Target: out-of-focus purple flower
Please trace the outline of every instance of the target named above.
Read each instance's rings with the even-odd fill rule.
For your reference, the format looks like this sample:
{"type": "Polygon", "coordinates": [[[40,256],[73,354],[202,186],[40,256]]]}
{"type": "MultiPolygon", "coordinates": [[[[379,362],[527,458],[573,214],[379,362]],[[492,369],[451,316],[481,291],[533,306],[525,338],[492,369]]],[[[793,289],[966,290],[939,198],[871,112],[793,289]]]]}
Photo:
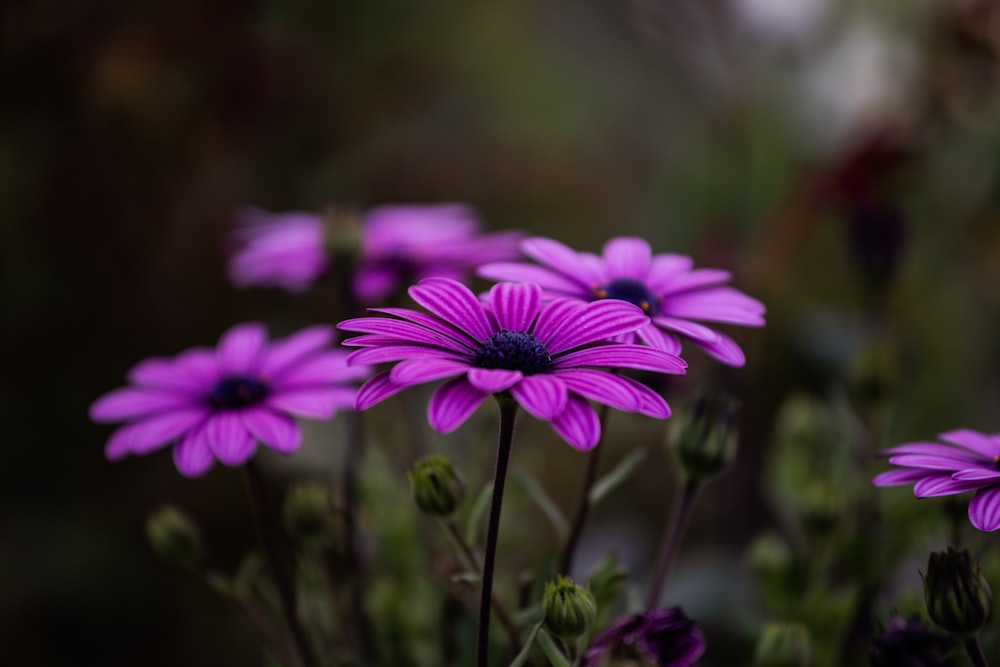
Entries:
{"type": "Polygon", "coordinates": [[[871,667],[946,667],[945,655],[959,642],[955,636],[930,628],[916,616],[908,618],[894,615],[870,647],[869,656],[871,667]]]}
{"type": "Polygon", "coordinates": [[[479,233],[480,224],[471,208],[458,204],[438,205],[384,205],[369,210],[364,218],[358,269],[354,281],[354,293],[361,303],[379,302],[401,287],[428,277],[442,277],[462,280],[476,267],[484,263],[513,259],[518,256],[517,244],[522,236],[520,232],[479,233]]]}
{"type": "Polygon", "coordinates": [[[659,667],[688,667],[694,664],[705,651],[706,645],[704,636],[692,621],[686,617],[680,607],[652,609],[644,614],[633,614],[620,619],[596,636],[584,654],[582,667],[602,667],[615,664],[614,659],[636,660],[659,667]]]}
{"type": "Polygon", "coordinates": [[[298,448],[302,434],[293,417],[328,419],[339,409],[352,407],[357,390],[349,384],[368,375],[369,368],[346,365],[346,351],[327,349],[333,338],[332,327],[322,326],[307,328],[287,338],[268,344],[266,328],[259,324],[241,324],[230,329],[221,338],[217,349],[199,348],[188,350],[173,358],[152,358],[137,364],[128,374],[131,386],[108,393],[91,405],[90,417],[97,422],[126,422],[110,436],[104,454],[113,461],[129,454],[143,455],[176,441],[173,451],[176,468],[187,477],[197,477],[211,468],[216,459],[229,466],[242,465],[254,455],[258,442],[287,455],[298,448]]]}
{"type": "Polygon", "coordinates": [[[340,322],[339,328],[364,334],[344,341],[344,345],[364,347],[350,356],[349,362],[371,364],[393,362],[396,366],[372,377],[359,391],[356,406],[361,411],[413,385],[448,379],[431,397],[427,415],[432,428],[444,434],[460,426],[489,395],[507,392],[530,414],[551,424],[555,431],[572,446],[583,451],[594,447],[600,436],[599,420],[587,398],[626,411],[667,419],[671,411],[660,396],[635,380],[589,367],[632,368],[664,373],[683,374],[687,364],[674,354],[644,346],[612,342],[608,338],[632,331],[648,322],[648,318],[636,307],[612,300],[586,304],[577,300],[559,299],[543,305],[539,286],[527,283],[494,285],[485,304],[463,285],[447,278],[427,278],[409,289],[410,296],[431,314],[403,308],[370,309],[389,317],[365,317],[340,322]]]}
{"type": "Polygon", "coordinates": [[[321,215],[304,212],[273,214],[257,208],[247,207],[237,213],[238,226],[234,234],[240,248],[232,255],[229,265],[229,276],[232,283],[241,288],[254,286],[283,288],[291,292],[302,292],[309,288],[329,268],[329,257],[324,245],[324,221],[321,215]]]}
{"type": "Polygon", "coordinates": [[[972,491],[976,492],[969,503],[968,514],[971,523],[979,530],[989,532],[1000,529],[1000,435],[989,435],[966,429],[961,429],[940,434],[939,439],[945,443],[923,442],[908,443],[885,450],[881,454],[889,457],[889,463],[898,467],[880,474],[873,479],[873,485],[879,487],[913,484],[914,497],[923,498],[957,494],[972,491]]]}
{"type": "Polygon", "coordinates": [[[490,279],[536,282],[551,297],[569,297],[590,301],[609,299],[623,300],[639,306],[652,319],[649,324],[622,338],[626,342],[633,342],[636,338],[649,345],[675,354],[681,352],[680,338],[687,339],[720,361],[732,366],[744,366],[746,356],[731,338],[697,321],[717,322],[750,326],[764,326],[764,304],[725,284],[731,277],[727,271],[712,269],[693,269],[691,258],[676,254],[652,254],[649,244],[643,239],[631,237],[614,238],[605,244],[602,255],[577,252],[554,240],[534,237],[522,241],[520,245],[522,253],[539,263],[499,262],[480,266],[479,275],[490,279]]]}

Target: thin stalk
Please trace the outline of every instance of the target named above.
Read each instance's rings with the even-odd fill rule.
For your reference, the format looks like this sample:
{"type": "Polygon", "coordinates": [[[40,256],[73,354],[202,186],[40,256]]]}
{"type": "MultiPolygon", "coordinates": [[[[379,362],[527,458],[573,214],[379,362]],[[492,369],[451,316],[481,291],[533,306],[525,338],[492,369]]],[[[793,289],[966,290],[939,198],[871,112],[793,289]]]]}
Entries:
{"type": "Polygon", "coordinates": [[[591,489],[596,479],[600,452],[604,441],[605,428],[610,406],[602,405],[599,417],[601,432],[600,439],[589,455],[587,466],[577,499],[574,517],[559,567],[559,573],[568,576],[572,567],[575,554],[591,507],[590,496],[591,489]]]}
{"type": "Polygon", "coordinates": [[[509,461],[518,404],[512,398],[497,396],[500,409],[497,455],[484,558],[477,638],[477,667],[488,667],[489,628],[492,596],[493,578],[496,558],[497,542],[504,489],[509,461]]]}
{"type": "Polygon", "coordinates": [[[647,602],[647,609],[654,609],[659,605],[663,590],[672,565],[678,550],[700,488],[699,480],[690,479],[685,481],[673,505],[670,519],[662,540],[658,564],[654,580],[647,602]]]}
{"type": "Polygon", "coordinates": [[[364,663],[370,662],[375,652],[371,623],[364,606],[365,570],[365,560],[362,552],[360,534],[357,520],[359,499],[357,472],[361,464],[364,437],[362,416],[359,412],[347,411],[344,416],[346,424],[346,450],[342,481],[343,495],[343,515],[345,523],[345,547],[349,570],[351,574],[348,586],[348,593],[350,613],[353,619],[354,632],[353,642],[359,658],[364,663]]]}
{"type": "Polygon", "coordinates": [[[977,634],[963,640],[963,646],[971,661],[975,667],[990,667],[981,648],[977,634]]]}
{"type": "Polygon", "coordinates": [[[293,572],[290,565],[287,552],[282,548],[285,544],[269,506],[263,480],[255,461],[251,460],[243,467],[248,496],[257,533],[281,600],[284,615],[293,639],[298,655],[299,663],[306,667],[312,667],[318,664],[313,646],[306,630],[301,623],[297,611],[297,595],[293,572]]]}

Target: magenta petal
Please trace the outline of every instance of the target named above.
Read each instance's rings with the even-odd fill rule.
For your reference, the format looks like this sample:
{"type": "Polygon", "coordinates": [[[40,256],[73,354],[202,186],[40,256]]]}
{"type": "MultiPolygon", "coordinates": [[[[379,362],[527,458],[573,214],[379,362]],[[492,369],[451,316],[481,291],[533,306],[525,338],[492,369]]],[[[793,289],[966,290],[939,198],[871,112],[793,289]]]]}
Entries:
{"type": "Polygon", "coordinates": [[[349,408],[353,409],[357,391],[348,387],[334,387],[284,392],[267,397],[266,404],[272,408],[296,416],[317,419],[327,419],[333,416],[338,409],[349,408]]]}
{"type": "Polygon", "coordinates": [[[358,391],[355,402],[355,410],[364,410],[404,390],[407,387],[397,385],[391,382],[389,378],[390,371],[384,371],[371,377],[358,391]]]}
{"type": "Polygon", "coordinates": [[[607,266],[608,279],[629,278],[644,280],[651,266],[652,253],[649,245],[645,240],[635,237],[619,237],[606,242],[602,254],[607,266]]]}
{"type": "Polygon", "coordinates": [[[541,303],[541,291],[538,285],[527,283],[499,283],[491,288],[489,295],[489,302],[500,329],[518,332],[528,332],[538,313],[541,303]]]}
{"type": "Polygon", "coordinates": [[[659,419],[668,419],[671,415],[671,409],[663,397],[645,385],[631,378],[625,377],[620,378],[633,387],[640,397],[640,404],[636,412],[643,415],[659,419]]]}
{"type": "Polygon", "coordinates": [[[971,523],[979,530],[985,532],[992,532],[1000,528],[1000,487],[994,487],[982,489],[975,494],[969,503],[968,514],[971,523]]]}
{"type": "Polygon", "coordinates": [[[914,442],[897,446],[883,451],[882,454],[891,456],[907,454],[923,455],[947,458],[953,460],[965,461],[971,464],[980,464],[985,462],[982,456],[964,449],[950,445],[944,445],[936,443],[914,442]]]}
{"type": "Polygon", "coordinates": [[[524,377],[520,371],[497,369],[469,368],[467,376],[469,383],[479,390],[490,394],[497,393],[509,389],[524,377]]]}
{"type": "Polygon", "coordinates": [[[690,270],[693,265],[692,258],[677,254],[665,253],[655,255],[645,278],[646,283],[653,292],[660,292],[672,281],[680,275],[690,270]]]}
{"type": "Polygon", "coordinates": [[[639,328],[635,333],[643,342],[651,347],[676,355],[680,354],[682,348],[679,339],[675,336],[662,331],[653,322],[647,325],[639,328]]]}
{"type": "Polygon", "coordinates": [[[132,431],[135,427],[135,424],[127,424],[115,430],[109,438],[105,447],[105,457],[109,460],[118,460],[124,457],[130,453],[132,431]]]}
{"type": "Polygon", "coordinates": [[[553,367],[559,369],[580,366],[596,366],[629,368],[675,374],[684,374],[687,364],[680,357],[645,346],[620,344],[597,347],[574,351],[553,360],[553,367]]]}
{"type": "Polygon", "coordinates": [[[298,362],[329,345],[333,339],[333,329],[325,324],[306,328],[286,338],[272,343],[266,352],[260,370],[262,376],[273,377],[278,375],[298,362]]]}
{"type": "Polygon", "coordinates": [[[234,326],[221,337],[217,351],[217,357],[220,368],[225,372],[240,374],[248,374],[255,371],[260,363],[265,346],[267,337],[265,328],[259,322],[234,326]]]}
{"type": "Polygon", "coordinates": [[[455,353],[439,349],[416,345],[388,345],[383,347],[375,347],[359,350],[350,354],[347,358],[348,365],[361,364],[377,364],[412,359],[416,357],[430,359],[437,359],[459,361],[463,358],[455,353]]]}
{"type": "Polygon", "coordinates": [[[587,298],[588,290],[580,282],[575,281],[547,268],[531,264],[516,262],[497,262],[480,266],[477,270],[477,274],[481,277],[500,281],[523,282],[536,284],[548,291],[587,298]]]}
{"type": "Polygon", "coordinates": [[[549,341],[556,332],[564,326],[567,321],[575,318],[577,314],[586,307],[586,303],[576,299],[558,298],[545,305],[542,309],[531,333],[541,342],[549,341]]]}
{"type": "Polygon", "coordinates": [[[408,386],[425,383],[466,373],[470,368],[468,364],[449,359],[431,358],[412,358],[399,362],[390,372],[390,380],[395,384],[401,386],[408,386]]]}
{"type": "Polygon", "coordinates": [[[255,438],[276,451],[286,454],[294,452],[299,446],[301,442],[301,431],[295,420],[285,415],[276,413],[264,407],[253,407],[245,409],[241,412],[242,423],[255,438]]]}
{"type": "Polygon", "coordinates": [[[441,331],[441,326],[434,330],[412,322],[385,317],[365,317],[346,320],[337,325],[340,329],[365,333],[379,334],[399,339],[400,343],[423,344],[446,349],[462,353],[472,349],[467,343],[447,335],[447,331],[441,331]]]}
{"type": "Polygon", "coordinates": [[[138,454],[144,454],[156,449],[179,437],[205,420],[209,413],[208,409],[199,406],[170,412],[150,417],[134,423],[130,431],[128,447],[131,452],[138,454]]]}
{"type": "Polygon", "coordinates": [[[542,264],[553,268],[557,268],[566,275],[578,281],[587,287],[604,282],[607,276],[602,267],[603,262],[598,257],[582,253],[578,253],[565,245],[551,239],[536,237],[523,239],[520,245],[521,251],[527,256],[542,264]]]}
{"type": "Polygon", "coordinates": [[[620,376],[605,372],[588,369],[564,369],[553,373],[565,383],[570,392],[577,394],[586,398],[621,410],[633,412],[638,411],[641,399],[633,387],[620,376]]]}
{"type": "Polygon", "coordinates": [[[931,456],[923,454],[903,454],[892,456],[889,460],[890,464],[904,467],[917,468],[928,470],[957,471],[965,469],[969,465],[967,461],[960,459],[941,456],[931,456]]]}
{"type": "Polygon", "coordinates": [[[689,272],[676,276],[660,289],[665,293],[671,294],[695,290],[727,282],[732,276],[728,271],[716,269],[696,269],[689,272]]]}
{"type": "Polygon", "coordinates": [[[132,368],[128,374],[129,381],[135,384],[152,388],[172,390],[179,390],[186,393],[200,393],[218,379],[219,372],[214,351],[206,348],[195,348],[182,353],[172,360],[155,358],[141,362],[132,368]]]}
{"type": "Polygon", "coordinates": [[[471,348],[477,348],[479,343],[466,332],[455,327],[432,315],[411,309],[403,308],[390,308],[369,308],[369,312],[386,314],[396,318],[402,319],[433,330],[443,332],[455,340],[465,344],[471,348]]]}
{"type": "Polygon", "coordinates": [[[485,341],[491,334],[488,321],[482,306],[473,293],[461,283],[446,278],[428,278],[409,288],[408,292],[414,300],[429,311],[457,327],[470,333],[476,340],[485,341]]]}
{"type": "Polygon", "coordinates": [[[352,284],[353,291],[359,303],[367,303],[378,302],[390,294],[396,289],[397,277],[396,271],[388,266],[376,264],[367,264],[359,267],[355,272],[352,284]]]}
{"type": "Polygon", "coordinates": [[[991,436],[967,429],[958,429],[939,434],[939,437],[942,441],[955,444],[983,455],[987,457],[991,460],[998,455],[1000,455],[1000,442],[995,436],[991,436]]]}
{"type": "Polygon", "coordinates": [[[129,420],[189,406],[197,402],[192,397],[174,392],[146,389],[122,388],[109,393],[98,399],[90,408],[90,419],[99,422],[129,420]]]}
{"type": "Polygon", "coordinates": [[[739,346],[730,338],[720,333],[716,332],[718,337],[715,342],[693,341],[693,343],[707,352],[713,357],[725,364],[735,367],[741,367],[745,365],[745,355],[739,346]]]}
{"type": "Polygon", "coordinates": [[[913,490],[914,496],[918,498],[936,497],[946,495],[951,495],[961,493],[983,487],[983,483],[971,482],[962,482],[953,480],[949,475],[943,474],[936,474],[931,476],[926,477],[915,484],[913,490]]]}
{"type": "Polygon", "coordinates": [[[215,460],[209,445],[205,425],[192,431],[179,442],[173,449],[173,456],[176,467],[181,474],[189,478],[199,477],[212,468],[215,460]]]}
{"type": "Polygon", "coordinates": [[[488,395],[472,386],[466,379],[459,377],[446,382],[435,391],[428,404],[427,413],[429,423],[438,433],[449,433],[465,422],[468,418],[482,403],[488,395]]]}
{"type": "Polygon", "coordinates": [[[987,469],[969,469],[958,471],[952,474],[952,479],[959,481],[979,481],[1000,480],[1000,471],[987,469]]]}
{"type": "Polygon", "coordinates": [[[671,294],[666,295],[663,302],[662,311],[664,315],[683,318],[721,322],[751,326],[762,326],[765,322],[763,316],[765,308],[760,302],[734,289],[726,287],[720,287],[709,290],[686,293],[681,295],[671,294]]]}
{"type": "Polygon", "coordinates": [[[548,339],[540,339],[552,355],[590,343],[607,339],[617,335],[635,330],[649,323],[649,319],[639,307],[625,301],[614,299],[607,299],[588,304],[571,319],[567,319],[562,326],[549,335],[548,339]]]}
{"type": "MultiPolygon", "coordinates": [[[[872,485],[878,487],[885,487],[912,484],[921,480],[933,473],[929,473],[925,470],[921,469],[904,468],[906,469],[894,469],[878,474],[872,481],[872,485]]],[[[945,480],[949,477],[943,477],[945,480]]]]}
{"type": "Polygon", "coordinates": [[[560,379],[552,375],[534,375],[526,376],[510,388],[511,394],[528,413],[541,420],[549,420],[562,412],[566,405],[568,394],[567,385],[560,379]]]}
{"type": "Polygon", "coordinates": [[[601,431],[600,423],[597,415],[588,402],[578,397],[569,395],[565,409],[559,415],[550,421],[553,429],[569,444],[576,449],[583,451],[587,451],[593,448],[600,439],[601,431]]]}
{"type": "Polygon", "coordinates": [[[362,365],[348,365],[348,352],[341,350],[335,350],[312,356],[278,375],[269,379],[274,388],[278,390],[295,389],[325,385],[338,384],[360,379],[368,375],[371,370],[362,365]]]}
{"type": "Polygon", "coordinates": [[[719,333],[706,326],[684,319],[662,316],[654,317],[654,322],[659,326],[670,330],[697,341],[702,341],[711,343],[716,342],[719,338],[719,333]]]}
{"type": "Polygon", "coordinates": [[[246,462],[255,452],[256,447],[252,437],[244,425],[238,412],[228,410],[215,413],[209,420],[205,428],[208,445],[219,461],[230,466],[237,466],[246,462]]]}

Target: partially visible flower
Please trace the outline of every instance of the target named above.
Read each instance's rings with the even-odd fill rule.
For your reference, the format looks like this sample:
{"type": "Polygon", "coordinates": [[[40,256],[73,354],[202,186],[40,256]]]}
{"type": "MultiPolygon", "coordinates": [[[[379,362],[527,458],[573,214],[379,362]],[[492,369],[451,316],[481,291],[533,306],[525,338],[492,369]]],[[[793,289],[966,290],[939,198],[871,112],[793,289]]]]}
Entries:
{"type": "Polygon", "coordinates": [[[916,616],[908,618],[894,615],[873,642],[869,650],[869,660],[872,667],[946,667],[945,656],[958,642],[954,636],[930,628],[916,616]]]}
{"type": "Polygon", "coordinates": [[[614,659],[641,660],[657,667],[688,667],[694,664],[706,649],[705,638],[693,621],[687,618],[680,607],[652,609],[643,614],[634,614],[621,618],[594,638],[583,657],[582,667],[601,667],[614,663],[614,659]]]}
{"type": "Polygon", "coordinates": [[[324,221],[321,215],[304,212],[294,212],[275,214],[253,207],[246,207],[237,213],[237,228],[234,235],[241,247],[232,255],[228,266],[230,280],[236,287],[279,287],[291,292],[302,292],[309,288],[329,268],[329,257],[324,245],[324,221]]]}
{"type": "Polygon", "coordinates": [[[939,439],[948,444],[925,442],[908,443],[885,450],[881,454],[889,457],[889,463],[898,468],[881,473],[873,479],[873,485],[879,487],[912,484],[915,497],[922,498],[948,495],[976,491],[969,504],[968,515],[971,522],[978,530],[989,532],[1000,529],[1000,435],[989,435],[966,429],[961,429],[940,434],[939,439]]]}
{"type": "Polygon", "coordinates": [[[432,428],[446,434],[461,425],[490,394],[508,393],[530,414],[551,424],[555,431],[572,446],[583,451],[594,447],[600,436],[600,422],[587,398],[619,409],[665,419],[671,411],[660,395],[632,379],[590,367],[631,368],[663,373],[683,374],[687,365],[679,356],[644,346],[612,342],[609,338],[632,331],[649,321],[635,306],[609,300],[588,304],[563,298],[543,305],[539,286],[528,283],[495,285],[484,304],[465,285],[445,278],[429,278],[408,289],[412,298],[432,314],[401,308],[370,309],[389,317],[365,317],[340,322],[339,328],[364,334],[344,341],[344,345],[367,348],[353,353],[349,362],[373,364],[392,362],[395,366],[372,377],[359,391],[355,407],[362,411],[413,385],[447,379],[431,396],[427,415],[432,428]]]}
{"type": "Polygon", "coordinates": [[[268,345],[266,329],[258,323],[234,326],[222,336],[217,349],[193,348],[171,359],[153,358],[139,363],[127,374],[132,386],[116,390],[98,399],[90,408],[90,417],[97,422],[125,422],[108,440],[104,454],[113,461],[129,454],[144,455],[176,441],[173,453],[176,466],[188,478],[204,474],[217,460],[229,466],[242,465],[254,455],[258,442],[287,455],[298,448],[302,434],[293,417],[328,419],[339,409],[352,407],[357,390],[350,384],[368,375],[368,367],[347,365],[345,351],[326,349],[334,337],[331,327],[315,326],[268,345]]]}
{"type": "Polygon", "coordinates": [[[513,259],[518,256],[517,244],[522,236],[520,232],[479,233],[480,223],[471,208],[460,204],[436,205],[383,205],[369,210],[364,217],[358,268],[354,278],[354,293],[361,303],[379,302],[401,287],[428,277],[442,277],[462,280],[476,267],[484,263],[513,259]]]}
{"type": "Polygon", "coordinates": [[[649,345],[675,354],[680,352],[682,338],[703,349],[716,359],[732,366],[745,365],[745,355],[733,339],[697,321],[715,322],[763,327],[765,308],[762,303],[724,284],[731,278],[727,271],[712,269],[693,269],[691,258],[676,254],[653,254],[648,243],[641,238],[619,237],[606,242],[601,256],[578,252],[552,239],[533,237],[522,241],[520,246],[522,253],[539,263],[499,262],[480,266],[478,274],[489,279],[536,282],[552,297],[569,297],[590,301],[609,299],[627,301],[640,307],[652,320],[647,325],[622,337],[625,342],[634,342],[636,338],[649,345]]]}
{"type": "Polygon", "coordinates": [[[991,588],[967,549],[959,551],[949,546],[946,552],[931,552],[926,573],[923,577],[925,603],[930,617],[940,627],[961,637],[975,636],[989,617],[992,607],[992,595],[991,588]]]}

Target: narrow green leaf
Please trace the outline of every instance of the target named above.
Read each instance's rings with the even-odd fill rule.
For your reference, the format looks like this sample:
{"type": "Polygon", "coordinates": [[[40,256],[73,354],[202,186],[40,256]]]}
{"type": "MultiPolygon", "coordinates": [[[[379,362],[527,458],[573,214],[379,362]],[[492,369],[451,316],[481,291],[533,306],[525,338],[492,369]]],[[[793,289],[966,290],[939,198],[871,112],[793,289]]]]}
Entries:
{"type": "Polygon", "coordinates": [[[592,506],[596,505],[611,492],[625,482],[647,455],[646,450],[636,449],[624,458],[610,471],[601,477],[592,487],[589,494],[589,501],[592,506]]]}
{"type": "Polygon", "coordinates": [[[465,539],[467,544],[472,545],[476,544],[478,536],[482,527],[482,520],[489,505],[493,488],[493,481],[485,485],[476,498],[466,522],[465,531],[465,539]]]}
{"type": "Polygon", "coordinates": [[[512,471],[512,476],[525,490],[546,516],[552,524],[560,540],[564,541],[568,538],[569,528],[568,523],[562,512],[556,504],[531,475],[523,469],[515,466],[512,471]]]}
{"type": "Polygon", "coordinates": [[[524,647],[514,659],[508,667],[520,667],[525,664],[530,657],[531,653],[537,634],[542,627],[543,621],[534,625],[531,630],[525,641],[524,647]]]}
{"type": "Polygon", "coordinates": [[[553,667],[570,667],[571,663],[561,650],[553,637],[545,629],[539,629],[537,636],[537,642],[548,660],[553,667]]]}

